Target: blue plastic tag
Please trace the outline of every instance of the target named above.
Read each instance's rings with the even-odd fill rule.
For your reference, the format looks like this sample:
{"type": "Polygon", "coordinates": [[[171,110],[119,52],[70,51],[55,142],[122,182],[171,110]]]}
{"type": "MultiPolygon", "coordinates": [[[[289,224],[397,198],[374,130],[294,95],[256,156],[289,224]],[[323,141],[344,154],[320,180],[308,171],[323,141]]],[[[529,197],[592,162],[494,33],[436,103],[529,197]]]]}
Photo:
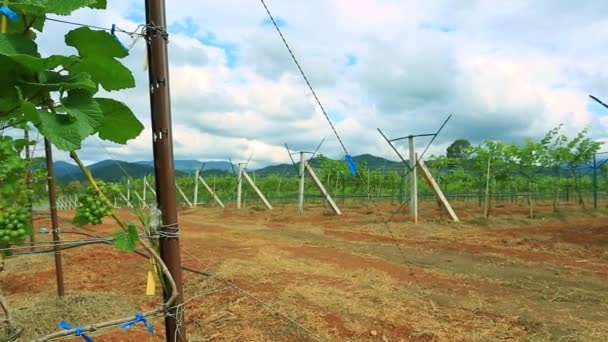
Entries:
{"type": "Polygon", "coordinates": [[[79,325],[74,328],[69,324],[65,321],[63,320],[57,325],[65,330],[68,330],[75,329],[75,336],[81,337],[87,342],[94,342],[94,340],[82,332],[82,327],[79,325]]]}
{"type": "Polygon", "coordinates": [[[14,22],[18,21],[19,19],[19,17],[17,13],[16,13],[8,7],[3,5],[0,5],[0,13],[4,14],[8,19],[14,22]]]}
{"type": "Polygon", "coordinates": [[[356,164],[351,155],[350,154],[346,154],[345,157],[349,165],[350,171],[352,176],[356,176],[357,175],[357,171],[356,164]]]}
{"type": "Polygon", "coordinates": [[[147,328],[150,334],[154,336],[153,328],[149,321],[140,313],[137,313],[134,320],[130,322],[124,323],[126,324],[121,325],[121,329],[128,329],[132,327],[138,323],[138,322],[142,322],[147,328]]]}
{"type": "Polygon", "coordinates": [[[112,24],[110,32],[111,34],[115,39],[123,48],[124,49],[128,51],[128,49],[120,40],[116,35],[115,33],[116,29],[116,24],[112,24]]]}

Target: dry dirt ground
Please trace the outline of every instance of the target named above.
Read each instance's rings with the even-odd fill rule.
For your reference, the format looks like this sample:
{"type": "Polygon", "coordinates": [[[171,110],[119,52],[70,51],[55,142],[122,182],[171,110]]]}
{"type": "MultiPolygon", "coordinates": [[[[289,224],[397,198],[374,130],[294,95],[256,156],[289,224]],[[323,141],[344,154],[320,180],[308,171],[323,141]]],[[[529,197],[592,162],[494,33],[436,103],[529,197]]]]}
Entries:
{"type": "MultiPolygon", "coordinates": [[[[457,224],[444,221],[430,203],[421,212],[421,224],[413,225],[405,214],[390,215],[396,206],[345,206],[341,217],[329,215],[323,207],[307,208],[305,215],[298,215],[293,207],[278,207],[271,211],[249,208],[243,210],[203,208],[180,210],[182,261],[188,267],[213,273],[214,277],[185,272],[186,324],[189,341],[607,341],[608,334],[608,212],[567,209],[558,214],[551,214],[548,207],[540,208],[535,220],[525,219],[526,207],[497,207],[489,220],[479,218],[479,208],[457,209],[464,222],[457,224]]],[[[62,253],[67,297],[57,299],[53,255],[49,254],[8,258],[5,271],[0,274],[0,285],[24,330],[23,341],[55,330],[58,321],[64,319],[73,324],[84,324],[131,315],[155,307],[161,298],[145,295],[147,260],[137,255],[118,251],[110,245],[99,244],[66,250],[62,253]]],[[[142,324],[125,331],[114,328],[92,333],[96,341],[164,341],[162,317],[152,319],[156,336],[150,336],[142,324]]],[[[89,227],[97,235],[110,237],[114,229],[107,219],[101,227],[89,227]]],[[[66,232],[79,230],[62,221],[64,240],[87,238],[66,232]]],[[[47,218],[35,221],[37,227],[50,225],[47,218]]],[[[48,235],[37,234],[38,241],[49,240],[48,235]]],[[[133,219],[130,213],[122,211],[121,216],[133,219]]],[[[62,212],[61,217],[69,218],[72,213],[62,212]]]]}

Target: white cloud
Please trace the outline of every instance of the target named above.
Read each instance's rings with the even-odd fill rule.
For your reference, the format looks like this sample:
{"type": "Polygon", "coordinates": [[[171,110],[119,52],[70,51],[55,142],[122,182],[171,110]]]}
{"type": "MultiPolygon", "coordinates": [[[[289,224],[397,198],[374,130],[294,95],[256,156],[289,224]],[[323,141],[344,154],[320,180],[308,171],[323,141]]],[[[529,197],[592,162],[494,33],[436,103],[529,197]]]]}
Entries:
{"type": "MultiPolygon", "coordinates": [[[[266,1],[274,14],[286,22],[285,34],[325,107],[337,121],[336,126],[352,154],[370,153],[397,159],[375,129],[379,126],[393,136],[433,132],[449,113],[455,115],[429,153],[441,153],[452,140],[465,137],[476,143],[484,139],[508,139],[519,142],[525,137],[538,137],[560,122],[570,134],[595,123],[592,132],[597,139],[608,139],[606,120],[587,109],[587,93],[608,96],[608,72],[603,67],[608,46],[596,38],[608,35],[608,2],[600,0],[580,2],[547,0],[535,1],[517,0],[506,2],[487,0],[453,2],[445,0],[314,0],[306,1],[266,1]]],[[[273,27],[261,25],[267,14],[256,1],[247,2],[232,0],[210,3],[191,0],[167,2],[169,24],[193,22],[192,32],[170,34],[171,85],[176,158],[215,159],[246,159],[254,151],[254,166],[289,160],[282,145],[285,141],[295,149],[313,150],[322,138],[328,139],[322,150],[325,155],[340,156],[343,152],[273,27]]],[[[148,128],[143,135],[125,147],[107,146],[119,159],[138,160],[151,158],[147,73],[142,67],[146,58],[142,40],[125,61],[137,79],[137,89],[110,94],[129,104],[148,128]]],[[[139,23],[133,21],[140,2],[113,0],[107,12],[81,10],[70,19],[103,26],[115,23],[126,29],[134,29],[139,23]]],[[[45,53],[70,51],[63,44],[63,33],[72,27],[50,22],[40,44],[45,53]]],[[[94,140],[85,142],[85,153],[92,160],[108,159],[107,155],[94,140]]],[[[120,36],[126,44],[131,39],[120,36]]]]}

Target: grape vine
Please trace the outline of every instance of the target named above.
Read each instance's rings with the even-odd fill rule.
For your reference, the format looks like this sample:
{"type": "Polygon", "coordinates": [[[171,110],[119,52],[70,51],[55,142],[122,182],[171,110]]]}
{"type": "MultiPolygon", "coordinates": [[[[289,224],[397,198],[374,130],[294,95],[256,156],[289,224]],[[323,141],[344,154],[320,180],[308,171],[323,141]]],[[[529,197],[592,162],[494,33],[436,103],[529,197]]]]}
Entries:
{"type": "MultiPolygon", "coordinates": [[[[91,185],[86,195],[80,198],[80,206],[74,219],[75,225],[100,224],[103,217],[111,216],[120,228],[114,235],[114,245],[121,250],[132,251],[139,245],[153,256],[165,280],[163,284],[171,295],[156,309],[143,313],[147,316],[163,312],[171,306],[177,296],[176,285],[168,269],[155,249],[148,242],[140,240],[138,228],[133,223],[126,223],[117,217],[104,193],[112,191],[106,184],[98,184],[80,160],[76,151],[80,149],[84,140],[95,134],[104,140],[119,144],[125,144],[143,131],[143,125],[127,105],[111,98],[97,96],[102,89],[107,93],[134,87],[135,80],[130,70],[120,61],[129,55],[129,51],[109,32],[88,27],[80,27],[65,33],[65,44],[78,52],[73,55],[42,55],[37,43],[38,34],[43,31],[48,15],[69,15],[78,9],[87,8],[98,10],[105,9],[108,0],[11,0],[4,2],[17,16],[0,16],[2,22],[0,36],[0,124],[0,169],[0,245],[20,242],[33,231],[29,224],[29,213],[24,212],[24,203],[31,199],[31,192],[25,188],[25,176],[32,167],[21,158],[22,147],[32,142],[12,138],[4,132],[9,128],[29,129],[35,128],[57,148],[70,153],[70,157],[77,163],[91,185]]],[[[132,316],[83,327],[82,332],[118,325],[131,321],[132,316]]],[[[43,341],[75,334],[74,329],[52,333],[37,340],[43,341]]],[[[0,294],[0,303],[5,299],[0,294]]]]}
{"type": "MultiPolygon", "coordinates": [[[[86,193],[80,196],[78,200],[79,204],[76,215],[73,221],[73,223],[79,226],[87,224],[97,225],[101,224],[104,217],[113,215],[113,204],[107,200],[107,198],[100,196],[98,192],[92,186],[88,186],[86,193]]],[[[111,186],[98,180],[98,186],[103,194],[107,195],[112,191],[111,186]]]]}

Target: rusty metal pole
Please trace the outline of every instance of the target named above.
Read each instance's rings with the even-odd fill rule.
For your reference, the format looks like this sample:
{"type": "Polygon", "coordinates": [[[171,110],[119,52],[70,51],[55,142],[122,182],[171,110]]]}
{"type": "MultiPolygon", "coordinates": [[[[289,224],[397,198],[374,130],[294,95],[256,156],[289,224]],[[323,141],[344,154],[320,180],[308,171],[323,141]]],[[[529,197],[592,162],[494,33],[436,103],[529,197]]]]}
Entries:
{"type": "Polygon", "coordinates": [[[56,192],[54,176],[53,160],[51,143],[45,137],[44,141],[47,170],[48,194],[51,218],[51,222],[54,254],[57,283],[57,290],[60,297],[64,296],[64,285],[62,263],[61,252],[59,244],[60,243],[60,239],[58,231],[59,227],[56,203],[56,192]]]}
{"type": "MultiPolygon", "coordinates": [[[[154,161],[156,196],[157,205],[161,212],[163,236],[159,238],[160,253],[174,280],[179,294],[171,309],[165,314],[166,341],[177,342],[186,342],[183,306],[182,281],[180,248],[178,235],[179,231],[177,209],[172,134],[169,78],[168,55],[167,47],[168,37],[166,30],[165,5],[165,0],[146,0],[146,35],[148,55],[148,63],[152,130],[154,161]]],[[[165,300],[172,294],[165,288],[164,294],[165,300]]]]}

